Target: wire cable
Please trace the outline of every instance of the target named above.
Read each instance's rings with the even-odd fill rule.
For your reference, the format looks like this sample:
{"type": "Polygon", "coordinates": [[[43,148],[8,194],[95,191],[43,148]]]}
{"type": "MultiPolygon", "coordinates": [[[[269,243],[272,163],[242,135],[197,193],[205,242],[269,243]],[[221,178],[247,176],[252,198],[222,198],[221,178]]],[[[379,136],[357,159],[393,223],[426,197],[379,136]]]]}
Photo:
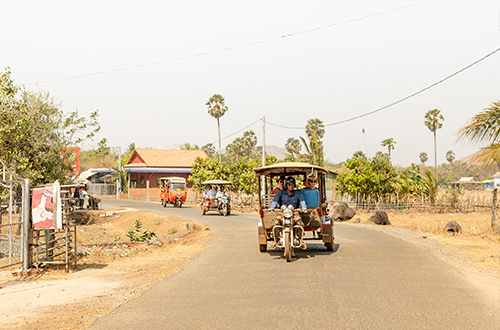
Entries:
{"type": "MultiPolygon", "coordinates": [[[[327,124],[324,124],[325,127],[333,126],[352,121],[368,116],[381,111],[398,104],[426,91],[437,85],[442,83],[447,80],[459,74],[482,61],[500,51],[500,48],[497,49],[470,64],[465,67],[442,79],[420,90],[387,105],[369,112],[353,117],[340,121],[327,124]]],[[[273,123],[266,120],[266,123],[278,127],[288,129],[304,129],[306,126],[300,127],[286,126],[273,123]]]]}
{"type": "Polygon", "coordinates": [[[234,46],[227,47],[216,50],[203,52],[195,54],[179,57],[152,62],[118,68],[100,71],[96,72],[65,77],[28,83],[25,86],[42,84],[59,81],[81,78],[116,72],[135,69],[143,67],[156,65],[171,62],[183,60],[207,55],[219,53],[236,49],[248,47],[273,41],[281,40],[285,38],[294,37],[303,34],[314,32],[357,21],[377,16],[415,6],[432,0],[425,0],[422,1],[399,7],[351,19],[305,30],[280,36],[234,46]]]}

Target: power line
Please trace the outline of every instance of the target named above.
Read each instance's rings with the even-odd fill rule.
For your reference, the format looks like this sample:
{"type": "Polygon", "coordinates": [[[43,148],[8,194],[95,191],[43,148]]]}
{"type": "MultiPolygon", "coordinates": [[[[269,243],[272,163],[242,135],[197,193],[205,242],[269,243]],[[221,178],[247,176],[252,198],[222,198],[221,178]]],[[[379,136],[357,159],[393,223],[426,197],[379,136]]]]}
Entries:
{"type": "Polygon", "coordinates": [[[236,49],[249,47],[260,44],[300,35],[334,27],[340,25],[346,24],[357,21],[381,15],[395,11],[418,5],[432,0],[425,0],[422,1],[399,7],[375,13],[344,21],[313,28],[279,36],[239,45],[226,47],[216,50],[203,52],[195,54],[179,57],[152,62],[118,68],[89,73],[53,79],[34,82],[26,84],[26,86],[30,85],[34,85],[60,81],[80,78],[104,74],[122,71],[135,69],[143,67],[156,65],[171,62],[177,61],[223,52],[236,49]]]}
{"type": "MultiPolygon", "coordinates": [[[[435,86],[442,83],[447,80],[461,73],[467,69],[482,61],[500,51],[500,47],[470,64],[465,67],[442,79],[420,90],[387,105],[369,112],[347,119],[323,125],[326,127],[337,125],[355,120],[381,111],[398,104],[426,91],[435,86]]],[[[273,122],[265,121],[269,124],[278,127],[288,129],[304,129],[305,126],[300,127],[296,127],[280,125],[272,123],[273,122]]]]}

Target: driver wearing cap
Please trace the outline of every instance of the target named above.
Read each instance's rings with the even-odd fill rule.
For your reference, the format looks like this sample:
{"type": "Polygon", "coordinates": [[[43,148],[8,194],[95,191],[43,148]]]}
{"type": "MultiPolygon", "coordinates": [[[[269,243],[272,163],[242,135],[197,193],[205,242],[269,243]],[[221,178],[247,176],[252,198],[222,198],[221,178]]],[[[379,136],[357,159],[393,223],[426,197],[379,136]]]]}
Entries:
{"type": "Polygon", "coordinates": [[[304,210],[308,209],[302,193],[300,190],[296,190],[294,189],[296,185],[294,177],[288,177],[285,181],[285,189],[279,191],[274,198],[269,210],[273,211],[276,207],[280,207],[283,205],[287,206],[292,205],[294,209],[301,208],[304,210]]]}

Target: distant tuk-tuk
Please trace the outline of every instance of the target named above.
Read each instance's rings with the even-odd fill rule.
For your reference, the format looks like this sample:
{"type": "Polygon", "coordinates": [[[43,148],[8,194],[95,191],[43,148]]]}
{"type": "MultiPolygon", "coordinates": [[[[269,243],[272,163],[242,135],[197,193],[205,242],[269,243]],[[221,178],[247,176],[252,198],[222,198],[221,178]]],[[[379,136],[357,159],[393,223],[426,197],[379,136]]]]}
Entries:
{"type": "Polygon", "coordinates": [[[168,203],[169,204],[173,204],[174,207],[182,207],[182,205],[186,200],[187,195],[186,186],[186,179],[181,177],[163,177],[159,179],[160,187],[160,198],[162,206],[166,207],[168,203]]]}
{"type": "Polygon", "coordinates": [[[259,209],[260,219],[258,225],[259,252],[267,251],[269,240],[271,249],[277,247],[284,250],[286,260],[290,261],[295,249],[300,248],[304,250],[308,247],[303,240],[319,240],[323,242],[327,251],[334,251],[334,224],[327,212],[326,181],[327,173],[334,173],[324,168],[306,163],[294,162],[282,162],[254,169],[261,183],[264,179],[264,184],[259,184],[259,209]],[[269,209],[276,194],[272,194],[273,187],[278,185],[277,181],[284,177],[293,177],[297,183],[295,189],[299,189],[300,183],[310,176],[316,178],[316,189],[303,189],[302,191],[308,210],[304,212],[300,209],[293,209],[293,205],[284,205],[274,211],[269,209]]]}
{"type": "Polygon", "coordinates": [[[210,180],[202,182],[202,184],[205,188],[203,195],[202,201],[200,206],[202,215],[204,215],[209,211],[213,210],[224,216],[230,215],[231,211],[231,198],[228,190],[232,185],[231,181],[221,180],[210,180]]]}

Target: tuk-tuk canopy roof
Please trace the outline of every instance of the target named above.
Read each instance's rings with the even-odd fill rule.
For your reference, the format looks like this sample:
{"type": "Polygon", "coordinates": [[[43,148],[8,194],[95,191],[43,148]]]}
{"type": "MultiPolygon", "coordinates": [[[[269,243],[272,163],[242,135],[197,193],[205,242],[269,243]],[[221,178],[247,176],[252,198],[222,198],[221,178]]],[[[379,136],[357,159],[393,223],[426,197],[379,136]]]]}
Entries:
{"type": "Polygon", "coordinates": [[[161,181],[167,181],[167,180],[172,182],[181,183],[186,183],[186,179],[182,177],[162,177],[158,179],[161,181]]]}
{"type": "Polygon", "coordinates": [[[217,185],[232,184],[232,182],[224,180],[208,180],[203,182],[202,183],[202,184],[217,185]]]}
{"type": "Polygon", "coordinates": [[[261,176],[262,175],[273,175],[271,174],[278,175],[282,174],[284,175],[291,174],[289,175],[303,173],[314,169],[321,173],[328,173],[337,174],[332,171],[322,167],[306,163],[298,162],[280,162],[282,163],[277,163],[254,169],[257,175],[261,176]]]}

